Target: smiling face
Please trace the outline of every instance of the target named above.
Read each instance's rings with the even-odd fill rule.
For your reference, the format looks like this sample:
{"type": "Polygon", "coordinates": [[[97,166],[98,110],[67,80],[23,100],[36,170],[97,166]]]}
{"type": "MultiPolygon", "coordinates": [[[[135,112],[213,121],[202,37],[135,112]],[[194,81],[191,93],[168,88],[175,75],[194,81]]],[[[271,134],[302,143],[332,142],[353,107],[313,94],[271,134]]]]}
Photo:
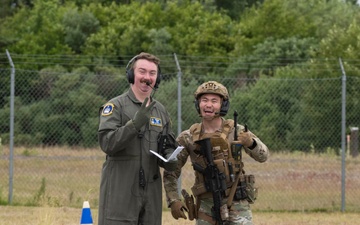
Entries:
{"type": "Polygon", "coordinates": [[[219,95],[215,94],[203,94],[199,99],[199,103],[200,113],[203,119],[212,119],[219,116],[220,111],[222,102],[222,98],[219,95]]]}
{"type": "Polygon", "coordinates": [[[153,62],[149,61],[145,59],[139,59],[135,62],[134,69],[134,83],[132,86],[132,90],[134,91],[135,95],[148,96],[151,94],[152,88],[150,87],[154,87],[157,78],[158,72],[158,66],[153,62]],[[151,85],[147,85],[147,84],[147,83],[151,85]]]}

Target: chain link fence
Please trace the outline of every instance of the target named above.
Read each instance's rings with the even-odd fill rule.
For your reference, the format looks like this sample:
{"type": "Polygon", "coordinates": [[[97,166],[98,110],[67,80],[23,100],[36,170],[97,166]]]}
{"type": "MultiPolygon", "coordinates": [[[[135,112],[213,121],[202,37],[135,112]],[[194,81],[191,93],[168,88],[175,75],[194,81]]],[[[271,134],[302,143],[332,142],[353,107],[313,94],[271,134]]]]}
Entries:
{"type": "MultiPolygon", "coordinates": [[[[305,211],[316,210],[335,211],[340,210],[342,203],[342,185],[345,185],[345,194],[346,211],[360,211],[359,201],[360,191],[360,161],[358,157],[358,136],[357,128],[360,123],[360,79],[356,77],[346,77],[346,133],[352,137],[346,145],[345,176],[342,172],[341,148],[342,144],[342,82],[341,73],[336,78],[310,79],[290,79],[252,78],[201,76],[185,73],[180,79],[175,71],[165,75],[154,97],[166,106],[172,118],[173,129],[175,133],[188,128],[194,123],[200,121],[193,103],[193,94],[199,84],[208,80],[215,80],[227,86],[230,94],[230,109],[226,118],[231,118],[235,109],[239,113],[238,123],[245,124],[267,144],[271,152],[269,160],[264,163],[258,163],[245,156],[245,169],[248,174],[254,174],[259,191],[258,201],[252,206],[254,210],[282,210],[305,211]],[[179,84],[181,88],[181,99],[177,97],[179,84]]],[[[125,75],[102,69],[91,72],[83,67],[71,72],[60,68],[50,70],[44,69],[40,71],[16,70],[13,165],[10,164],[10,85],[11,69],[0,69],[1,84],[0,135],[2,144],[0,150],[0,204],[7,204],[9,194],[12,190],[12,204],[64,206],[81,207],[83,201],[88,199],[95,208],[98,202],[101,169],[105,156],[99,148],[97,141],[98,111],[100,106],[113,97],[119,95],[129,88],[125,75]]],[[[181,181],[182,187],[189,190],[194,179],[191,166],[188,162],[182,173],[181,181]]]]}

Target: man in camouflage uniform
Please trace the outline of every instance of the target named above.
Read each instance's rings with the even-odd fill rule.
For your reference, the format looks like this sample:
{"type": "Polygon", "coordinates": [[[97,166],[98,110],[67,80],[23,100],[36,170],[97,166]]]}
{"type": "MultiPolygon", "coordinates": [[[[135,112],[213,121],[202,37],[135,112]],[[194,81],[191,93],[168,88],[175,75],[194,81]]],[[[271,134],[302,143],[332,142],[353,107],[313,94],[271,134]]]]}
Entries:
{"type": "Polygon", "coordinates": [[[178,165],[176,170],[172,172],[168,171],[164,171],[164,185],[166,193],[168,205],[171,210],[172,216],[176,219],[181,218],[188,219],[183,211],[187,211],[190,220],[196,219],[196,224],[201,225],[228,224],[235,225],[252,225],[252,215],[249,203],[254,203],[257,195],[257,189],[254,185],[255,181],[253,175],[246,175],[244,171],[241,152],[243,149],[250,157],[259,162],[266,162],[269,152],[267,147],[258,137],[248,130],[246,126],[240,125],[230,119],[226,120],[222,117],[227,114],[229,107],[229,97],[227,89],[220,83],[213,81],[209,81],[204,83],[198,87],[195,93],[195,105],[198,112],[202,119],[201,123],[192,125],[189,129],[182,132],[177,138],[177,142],[185,148],[178,154],[178,165]],[[218,177],[224,185],[221,191],[221,208],[216,211],[214,200],[214,196],[209,187],[209,176],[198,168],[207,168],[209,162],[201,151],[201,143],[210,138],[210,149],[214,164],[219,175],[218,177]],[[181,199],[178,193],[177,186],[177,181],[181,173],[181,169],[185,164],[189,156],[195,172],[195,183],[191,189],[196,201],[194,203],[192,196],[183,193],[185,204],[181,199]],[[220,212],[218,217],[215,212],[220,212]]]}
{"type": "Polygon", "coordinates": [[[162,225],[162,181],[159,166],[163,167],[167,170],[174,170],[177,165],[177,161],[162,162],[148,150],[156,151],[166,157],[174,151],[177,145],[171,127],[171,123],[168,112],[162,104],[151,97],[152,90],[158,88],[161,78],[158,58],[148,53],[141,53],[128,62],[126,69],[127,77],[130,84],[130,89],[121,95],[114,98],[100,108],[100,122],[98,132],[98,136],[101,149],[106,155],[106,160],[103,165],[100,188],[98,225],[162,225]],[[162,144],[158,145],[160,140],[162,144]]]}

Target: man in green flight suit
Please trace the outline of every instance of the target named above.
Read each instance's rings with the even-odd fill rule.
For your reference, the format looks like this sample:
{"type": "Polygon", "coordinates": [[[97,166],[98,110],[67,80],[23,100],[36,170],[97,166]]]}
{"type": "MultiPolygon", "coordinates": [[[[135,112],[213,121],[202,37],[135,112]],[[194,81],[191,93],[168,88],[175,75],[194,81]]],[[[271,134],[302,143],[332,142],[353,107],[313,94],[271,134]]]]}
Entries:
{"type": "Polygon", "coordinates": [[[130,86],[128,91],[112,99],[100,108],[100,121],[98,131],[98,137],[101,149],[106,155],[106,160],[103,165],[100,187],[99,208],[98,225],[162,225],[162,182],[159,166],[167,170],[174,170],[177,165],[177,160],[167,162],[159,161],[149,150],[155,151],[165,157],[169,156],[177,146],[171,126],[170,115],[161,103],[152,98],[151,93],[157,89],[161,79],[160,60],[154,55],[147,53],[141,53],[130,60],[126,68],[126,73],[130,86]]]}
{"type": "Polygon", "coordinates": [[[228,92],[225,86],[215,81],[208,81],[199,86],[195,92],[195,106],[201,118],[201,123],[193,124],[189,129],[182,132],[176,139],[179,144],[185,148],[177,156],[179,167],[174,171],[164,171],[164,186],[166,193],[168,205],[171,210],[172,216],[176,219],[182,218],[187,219],[184,212],[187,211],[190,220],[196,219],[196,225],[217,225],[221,224],[232,225],[252,225],[252,215],[249,204],[254,203],[257,195],[257,191],[254,175],[245,175],[244,165],[242,161],[242,151],[246,152],[250,157],[259,162],[265,162],[268,157],[269,151],[266,145],[254,134],[244,126],[231,119],[222,118],[227,114],[230,105],[228,92]],[[189,156],[195,173],[195,182],[191,189],[194,196],[191,196],[182,190],[186,205],[179,196],[177,188],[177,181],[181,173],[181,169],[188,160],[189,156]],[[195,203],[193,197],[195,196],[195,203]]]}

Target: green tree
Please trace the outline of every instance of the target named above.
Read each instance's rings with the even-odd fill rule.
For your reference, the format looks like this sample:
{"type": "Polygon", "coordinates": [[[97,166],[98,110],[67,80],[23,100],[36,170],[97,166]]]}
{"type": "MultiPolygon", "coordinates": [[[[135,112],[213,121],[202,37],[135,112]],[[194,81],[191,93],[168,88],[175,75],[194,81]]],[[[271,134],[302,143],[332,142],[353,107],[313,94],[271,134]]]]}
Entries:
{"type": "MultiPolygon", "coordinates": [[[[13,17],[9,17],[1,23],[2,28],[0,32],[0,36],[4,36],[7,37],[7,47],[10,53],[14,53],[28,55],[30,55],[26,58],[22,58],[22,66],[18,62],[17,67],[41,69],[37,63],[39,57],[44,54],[49,55],[57,54],[60,55],[71,55],[72,51],[68,46],[64,44],[64,35],[63,28],[60,24],[64,8],[60,7],[56,0],[47,0],[45,1],[37,1],[33,8],[21,8],[13,17]],[[36,55],[33,58],[31,55],[36,55]]],[[[42,61],[50,64],[55,63],[50,56],[42,61]]]]}
{"type": "Polygon", "coordinates": [[[1,69],[0,67],[0,87],[1,85],[0,92],[0,108],[2,108],[5,104],[9,104],[9,101],[7,101],[8,96],[10,96],[11,75],[11,70],[9,69],[1,69]]]}
{"type": "Polygon", "coordinates": [[[260,138],[274,151],[283,150],[287,148],[287,141],[286,143],[287,134],[292,128],[293,117],[296,113],[299,106],[299,98],[301,95],[302,87],[292,80],[288,80],[272,78],[267,78],[263,77],[256,84],[235,92],[231,102],[236,104],[231,107],[239,112],[239,123],[243,124],[246,123],[251,131],[255,133],[261,134],[260,138]]]}
{"type": "MultiPolygon", "coordinates": [[[[360,26],[358,25],[360,21],[360,16],[358,15],[351,20],[351,22],[346,26],[342,26],[334,25],[330,30],[327,36],[323,38],[319,44],[319,47],[314,49],[311,55],[314,59],[311,65],[314,69],[318,70],[322,70],[325,64],[327,69],[336,72],[329,75],[333,77],[338,77],[339,63],[338,59],[341,58],[344,60],[344,66],[349,75],[360,76],[360,67],[355,60],[360,58],[360,44],[357,35],[360,31],[360,26]],[[320,67],[319,62],[324,62],[321,68],[320,67]]],[[[322,76],[320,72],[317,76],[322,76]]]]}
{"type": "Polygon", "coordinates": [[[266,1],[259,7],[254,7],[249,10],[242,16],[237,29],[239,32],[236,36],[237,41],[233,55],[250,54],[253,50],[253,46],[263,42],[269,37],[276,39],[286,39],[290,37],[296,37],[300,39],[311,37],[319,41],[326,36],[333,25],[337,25],[341,27],[347,26],[354,16],[358,14],[359,8],[341,1],[333,0],[328,1],[306,0],[289,1],[275,0],[266,1]]]}
{"type": "Polygon", "coordinates": [[[172,35],[171,44],[174,48],[174,51],[179,55],[190,56],[187,60],[181,62],[181,66],[185,68],[184,74],[190,74],[190,76],[197,74],[205,75],[212,72],[219,72],[218,68],[223,68],[227,66],[228,60],[226,56],[232,51],[235,41],[233,34],[233,24],[230,17],[222,13],[206,11],[202,5],[198,4],[185,5],[178,7],[172,4],[169,4],[166,10],[166,17],[169,22],[169,28],[166,30],[172,35]],[[179,21],[178,18],[184,18],[179,21]]]}
{"type": "Polygon", "coordinates": [[[215,4],[218,10],[225,10],[226,12],[232,19],[237,20],[240,18],[241,18],[242,13],[248,8],[250,8],[254,6],[262,4],[265,1],[263,0],[239,0],[235,1],[231,0],[215,0],[215,4]]]}
{"type": "Polygon", "coordinates": [[[94,16],[91,12],[85,12],[87,11],[80,12],[76,9],[74,9],[66,12],[63,17],[63,24],[65,32],[65,38],[64,43],[70,46],[75,53],[79,54],[87,38],[92,34],[97,32],[99,28],[99,22],[94,16]]]}
{"type": "Polygon", "coordinates": [[[306,70],[304,70],[302,77],[312,79],[316,78],[311,85],[307,85],[304,91],[301,102],[300,112],[294,120],[294,124],[303,124],[307,123],[311,125],[310,129],[305,130],[300,126],[294,127],[293,131],[289,134],[289,143],[292,143],[292,148],[301,149],[308,149],[310,142],[317,151],[323,151],[328,147],[339,148],[340,133],[339,131],[340,127],[329,127],[327,121],[332,120],[338,121],[339,126],[341,121],[341,81],[340,77],[342,73],[339,60],[341,58],[344,65],[344,69],[347,76],[346,89],[347,98],[346,105],[347,113],[347,118],[346,122],[347,126],[356,124],[360,119],[358,111],[360,107],[359,101],[360,95],[358,88],[360,72],[358,63],[354,59],[359,58],[359,45],[356,36],[360,29],[358,25],[359,15],[353,18],[348,26],[342,26],[334,25],[330,30],[327,36],[322,39],[317,48],[314,49],[312,53],[313,59],[307,65],[306,70]],[[301,136],[303,137],[301,141],[296,141],[301,136]],[[338,98],[332,98],[329,96],[338,96],[338,98]],[[327,80],[320,80],[326,76],[327,80]]]}
{"type": "Polygon", "coordinates": [[[16,3],[13,2],[13,0],[0,0],[0,4],[2,7],[0,9],[0,19],[5,18],[5,17],[13,15],[16,11],[16,3]]]}
{"type": "Polygon", "coordinates": [[[160,29],[162,26],[162,22],[165,20],[163,11],[160,5],[155,3],[146,3],[142,5],[136,3],[132,3],[134,4],[118,7],[114,4],[108,7],[102,7],[92,4],[89,6],[88,10],[94,10],[94,15],[96,15],[99,20],[102,27],[100,31],[88,38],[84,52],[89,55],[105,55],[109,56],[128,55],[133,55],[142,51],[148,51],[149,47],[152,43],[148,33],[153,29],[160,29]],[[106,17],[102,16],[106,13],[106,17]]]}
{"type": "MultiPolygon", "coordinates": [[[[225,73],[227,76],[234,75],[239,78],[247,78],[249,82],[254,82],[253,78],[258,78],[260,74],[270,76],[270,77],[274,76],[277,68],[297,64],[301,64],[305,62],[309,59],[312,49],[316,49],[317,43],[314,38],[307,38],[299,39],[295,37],[291,37],[286,39],[275,39],[271,37],[266,39],[263,43],[257,44],[251,54],[245,57],[241,57],[236,61],[234,63],[230,64],[225,73]]],[[[245,85],[248,82],[244,82],[245,85]]]]}
{"type": "Polygon", "coordinates": [[[152,45],[149,46],[149,52],[156,55],[163,55],[171,53],[175,52],[174,51],[174,47],[169,44],[169,40],[170,41],[172,37],[170,33],[167,31],[165,27],[158,30],[156,29],[152,29],[148,32],[148,36],[151,40],[152,45]]]}
{"type": "Polygon", "coordinates": [[[318,152],[324,152],[329,147],[337,149],[340,148],[341,132],[339,132],[341,128],[341,95],[336,93],[341,93],[341,78],[331,80],[327,79],[312,80],[308,80],[304,86],[303,94],[301,97],[299,112],[293,122],[293,129],[289,132],[287,140],[292,149],[308,151],[313,148],[318,152]],[[333,127],[333,124],[339,124],[339,127],[333,127]],[[334,121],[334,123],[328,123],[328,121],[334,121]],[[336,98],[329,96],[339,96],[336,98]]]}
{"type": "MultiPolygon", "coordinates": [[[[94,126],[94,120],[98,119],[97,109],[106,101],[94,91],[97,87],[93,82],[95,77],[94,74],[84,69],[80,68],[70,73],[61,74],[54,82],[50,92],[51,94],[48,99],[44,99],[48,105],[41,113],[42,115],[36,123],[38,131],[43,134],[43,144],[80,145],[90,146],[95,144],[96,138],[94,139],[89,138],[90,134],[87,130],[91,128],[96,132],[96,126],[94,126]],[[96,108],[94,110],[89,110],[89,106],[96,108]]],[[[92,136],[94,138],[94,133],[92,136]]]]}
{"type": "MultiPolygon", "coordinates": [[[[130,56],[126,58],[122,57],[117,60],[119,64],[125,66],[129,58],[135,54],[144,51],[148,51],[158,55],[166,55],[169,57],[169,53],[175,52],[180,55],[194,55],[204,57],[205,64],[202,67],[213,69],[214,60],[222,60],[223,66],[227,63],[224,57],[232,48],[234,41],[231,35],[232,30],[231,19],[226,15],[219,13],[206,11],[202,5],[198,3],[190,4],[181,4],[169,3],[164,7],[158,3],[144,4],[133,3],[119,7],[114,5],[106,6],[89,5],[86,10],[91,12],[99,19],[102,29],[88,38],[84,50],[87,55],[110,56],[114,57],[119,56],[130,56]],[[181,21],[177,18],[183,18],[181,21]]],[[[162,60],[162,72],[165,74],[174,73],[167,70],[169,63],[172,63],[171,68],[175,68],[173,61],[162,60]]],[[[194,70],[197,65],[192,62],[182,62],[182,66],[186,66],[190,70],[194,70]]]]}

